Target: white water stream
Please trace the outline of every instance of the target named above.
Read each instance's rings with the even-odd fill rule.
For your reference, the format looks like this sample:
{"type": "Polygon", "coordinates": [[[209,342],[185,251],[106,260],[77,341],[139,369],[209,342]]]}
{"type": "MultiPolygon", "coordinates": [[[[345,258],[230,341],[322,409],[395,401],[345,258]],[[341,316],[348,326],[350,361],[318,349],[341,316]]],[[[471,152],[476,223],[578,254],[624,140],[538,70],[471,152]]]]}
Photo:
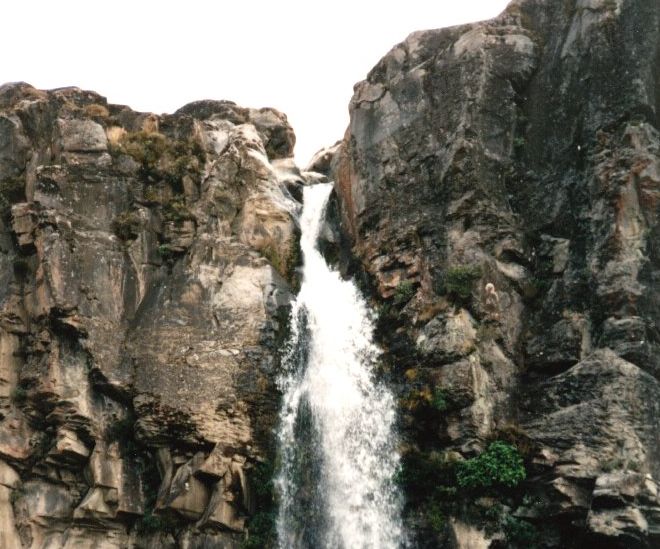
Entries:
{"type": "Polygon", "coordinates": [[[331,184],[321,184],[305,188],[301,228],[301,246],[303,254],[303,282],[291,315],[292,332],[284,361],[285,373],[280,381],[283,394],[279,436],[281,464],[276,481],[280,497],[277,525],[279,546],[283,548],[374,549],[393,549],[403,546],[403,531],[401,523],[401,499],[393,478],[399,463],[394,432],[395,406],[392,394],[374,378],[374,369],[379,353],[372,341],[373,327],[365,301],[352,281],[343,280],[337,272],[330,269],[316,246],[325,208],[331,191],[331,184]]]}

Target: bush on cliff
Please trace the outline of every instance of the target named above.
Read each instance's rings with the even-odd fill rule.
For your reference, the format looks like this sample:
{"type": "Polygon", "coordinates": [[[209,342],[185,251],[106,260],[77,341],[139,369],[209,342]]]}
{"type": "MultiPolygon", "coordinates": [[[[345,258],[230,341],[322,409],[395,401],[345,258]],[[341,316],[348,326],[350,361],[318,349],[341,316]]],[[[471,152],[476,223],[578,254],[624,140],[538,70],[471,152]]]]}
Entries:
{"type": "Polygon", "coordinates": [[[400,283],[397,287],[395,291],[394,298],[394,305],[405,305],[413,297],[415,293],[415,289],[414,284],[410,281],[407,280],[400,283]]]}
{"type": "Polygon", "coordinates": [[[474,284],[482,275],[481,267],[474,265],[463,265],[450,268],[444,273],[443,281],[444,285],[444,291],[451,297],[455,299],[466,300],[471,296],[474,284]]]}
{"type": "Polygon", "coordinates": [[[171,185],[175,192],[182,192],[183,188],[182,180],[184,176],[189,175],[195,179],[199,179],[202,167],[205,161],[205,151],[198,141],[193,138],[183,139],[172,139],[160,133],[151,131],[139,131],[137,132],[127,132],[120,137],[117,144],[112,146],[110,150],[113,155],[126,154],[132,157],[140,166],[140,175],[148,184],[157,183],[163,181],[171,185]]]}
{"type": "Polygon", "coordinates": [[[275,471],[273,465],[268,462],[257,464],[252,470],[251,477],[251,485],[256,497],[256,507],[255,512],[248,522],[247,526],[248,534],[242,544],[242,549],[257,549],[275,545],[276,534],[275,529],[276,511],[274,489],[274,481],[275,471]]]}
{"type": "Polygon", "coordinates": [[[457,469],[457,482],[460,487],[469,489],[480,488],[487,488],[498,485],[509,487],[514,487],[527,477],[522,457],[515,447],[502,441],[495,441],[490,444],[486,451],[478,456],[459,463],[457,469]]]}

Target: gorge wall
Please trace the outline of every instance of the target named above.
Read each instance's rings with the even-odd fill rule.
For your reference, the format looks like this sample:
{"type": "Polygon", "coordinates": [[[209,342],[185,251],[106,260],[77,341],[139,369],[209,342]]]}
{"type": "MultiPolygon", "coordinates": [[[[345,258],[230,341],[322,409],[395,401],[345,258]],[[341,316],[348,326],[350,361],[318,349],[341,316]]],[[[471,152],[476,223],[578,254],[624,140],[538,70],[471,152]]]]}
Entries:
{"type": "Polygon", "coordinates": [[[501,16],[488,22],[414,33],[390,51],[355,88],[349,128],[342,142],[318,155],[304,172],[292,160],[295,137],[284,115],[272,109],[246,109],[226,101],[198,101],[170,115],[138,113],[75,87],[45,92],[22,83],[0,86],[0,547],[140,547],[272,547],[274,439],[280,397],[276,383],[291,301],[299,286],[299,213],[303,186],[332,178],[336,187],[321,239],[325,257],[359,280],[378,316],[377,335],[383,351],[380,374],[397,393],[403,467],[397,478],[406,495],[405,523],[414,547],[655,547],[660,545],[660,228],[660,4],[655,0],[514,0],[501,16]],[[470,485],[457,476],[457,467],[487,453],[496,441],[520,454],[526,478],[494,474],[470,485]]]}
{"type": "MultiPolygon", "coordinates": [[[[72,88],[43,92],[21,83],[0,87],[0,400],[0,547],[240,547],[246,518],[268,502],[263,483],[272,476],[272,433],[279,405],[274,379],[298,262],[297,202],[290,194],[307,181],[291,161],[295,138],[285,116],[272,109],[244,109],[229,102],[198,102],[186,106],[173,115],[155,116],[108,104],[102,96],[72,88]]],[[[254,548],[265,541],[252,538],[254,548]]]]}
{"type": "Polygon", "coordinates": [[[380,313],[380,332],[393,380],[400,386],[404,460],[403,481],[409,494],[407,520],[421,546],[436,547],[453,542],[462,547],[647,547],[660,545],[660,511],[657,482],[660,474],[660,307],[660,155],[660,4],[654,0],[515,0],[499,18],[487,22],[413,34],[390,51],[354,89],[349,129],[328,168],[336,177],[337,217],[346,231],[364,277],[380,313]],[[461,487],[456,481],[454,463],[481,453],[496,439],[517,447],[525,461],[527,480],[514,487],[461,487]]]}

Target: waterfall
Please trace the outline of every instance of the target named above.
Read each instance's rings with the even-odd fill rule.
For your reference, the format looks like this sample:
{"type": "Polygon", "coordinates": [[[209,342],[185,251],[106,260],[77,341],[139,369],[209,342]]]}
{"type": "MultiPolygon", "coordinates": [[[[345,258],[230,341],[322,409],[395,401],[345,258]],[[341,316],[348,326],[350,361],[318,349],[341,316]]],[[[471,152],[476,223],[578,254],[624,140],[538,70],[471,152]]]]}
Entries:
{"type": "Polygon", "coordinates": [[[279,382],[283,397],[278,438],[281,465],[276,480],[280,500],[277,524],[279,547],[286,548],[392,549],[403,546],[403,530],[401,522],[401,499],[393,478],[399,463],[394,433],[395,405],[393,395],[373,377],[379,351],[372,341],[373,327],[365,301],[352,281],[343,280],[337,272],[330,269],[316,246],[332,184],[320,184],[305,188],[301,227],[301,245],[303,256],[303,278],[300,291],[291,313],[291,334],[283,362],[284,372],[279,382]]]}

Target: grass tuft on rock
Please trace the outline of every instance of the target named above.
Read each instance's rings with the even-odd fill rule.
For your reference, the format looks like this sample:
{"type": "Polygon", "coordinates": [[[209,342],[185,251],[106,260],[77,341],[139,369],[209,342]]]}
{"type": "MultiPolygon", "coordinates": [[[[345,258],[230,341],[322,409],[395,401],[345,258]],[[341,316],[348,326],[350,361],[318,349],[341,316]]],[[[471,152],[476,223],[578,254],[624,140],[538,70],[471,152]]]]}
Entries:
{"type": "Polygon", "coordinates": [[[84,114],[89,118],[103,120],[107,119],[110,115],[109,111],[107,107],[101,104],[96,103],[92,103],[85,106],[83,109],[84,114]]]}
{"type": "Polygon", "coordinates": [[[443,282],[444,292],[454,299],[466,300],[471,296],[474,284],[482,275],[481,267],[475,265],[463,265],[450,268],[444,273],[443,282]]]}

